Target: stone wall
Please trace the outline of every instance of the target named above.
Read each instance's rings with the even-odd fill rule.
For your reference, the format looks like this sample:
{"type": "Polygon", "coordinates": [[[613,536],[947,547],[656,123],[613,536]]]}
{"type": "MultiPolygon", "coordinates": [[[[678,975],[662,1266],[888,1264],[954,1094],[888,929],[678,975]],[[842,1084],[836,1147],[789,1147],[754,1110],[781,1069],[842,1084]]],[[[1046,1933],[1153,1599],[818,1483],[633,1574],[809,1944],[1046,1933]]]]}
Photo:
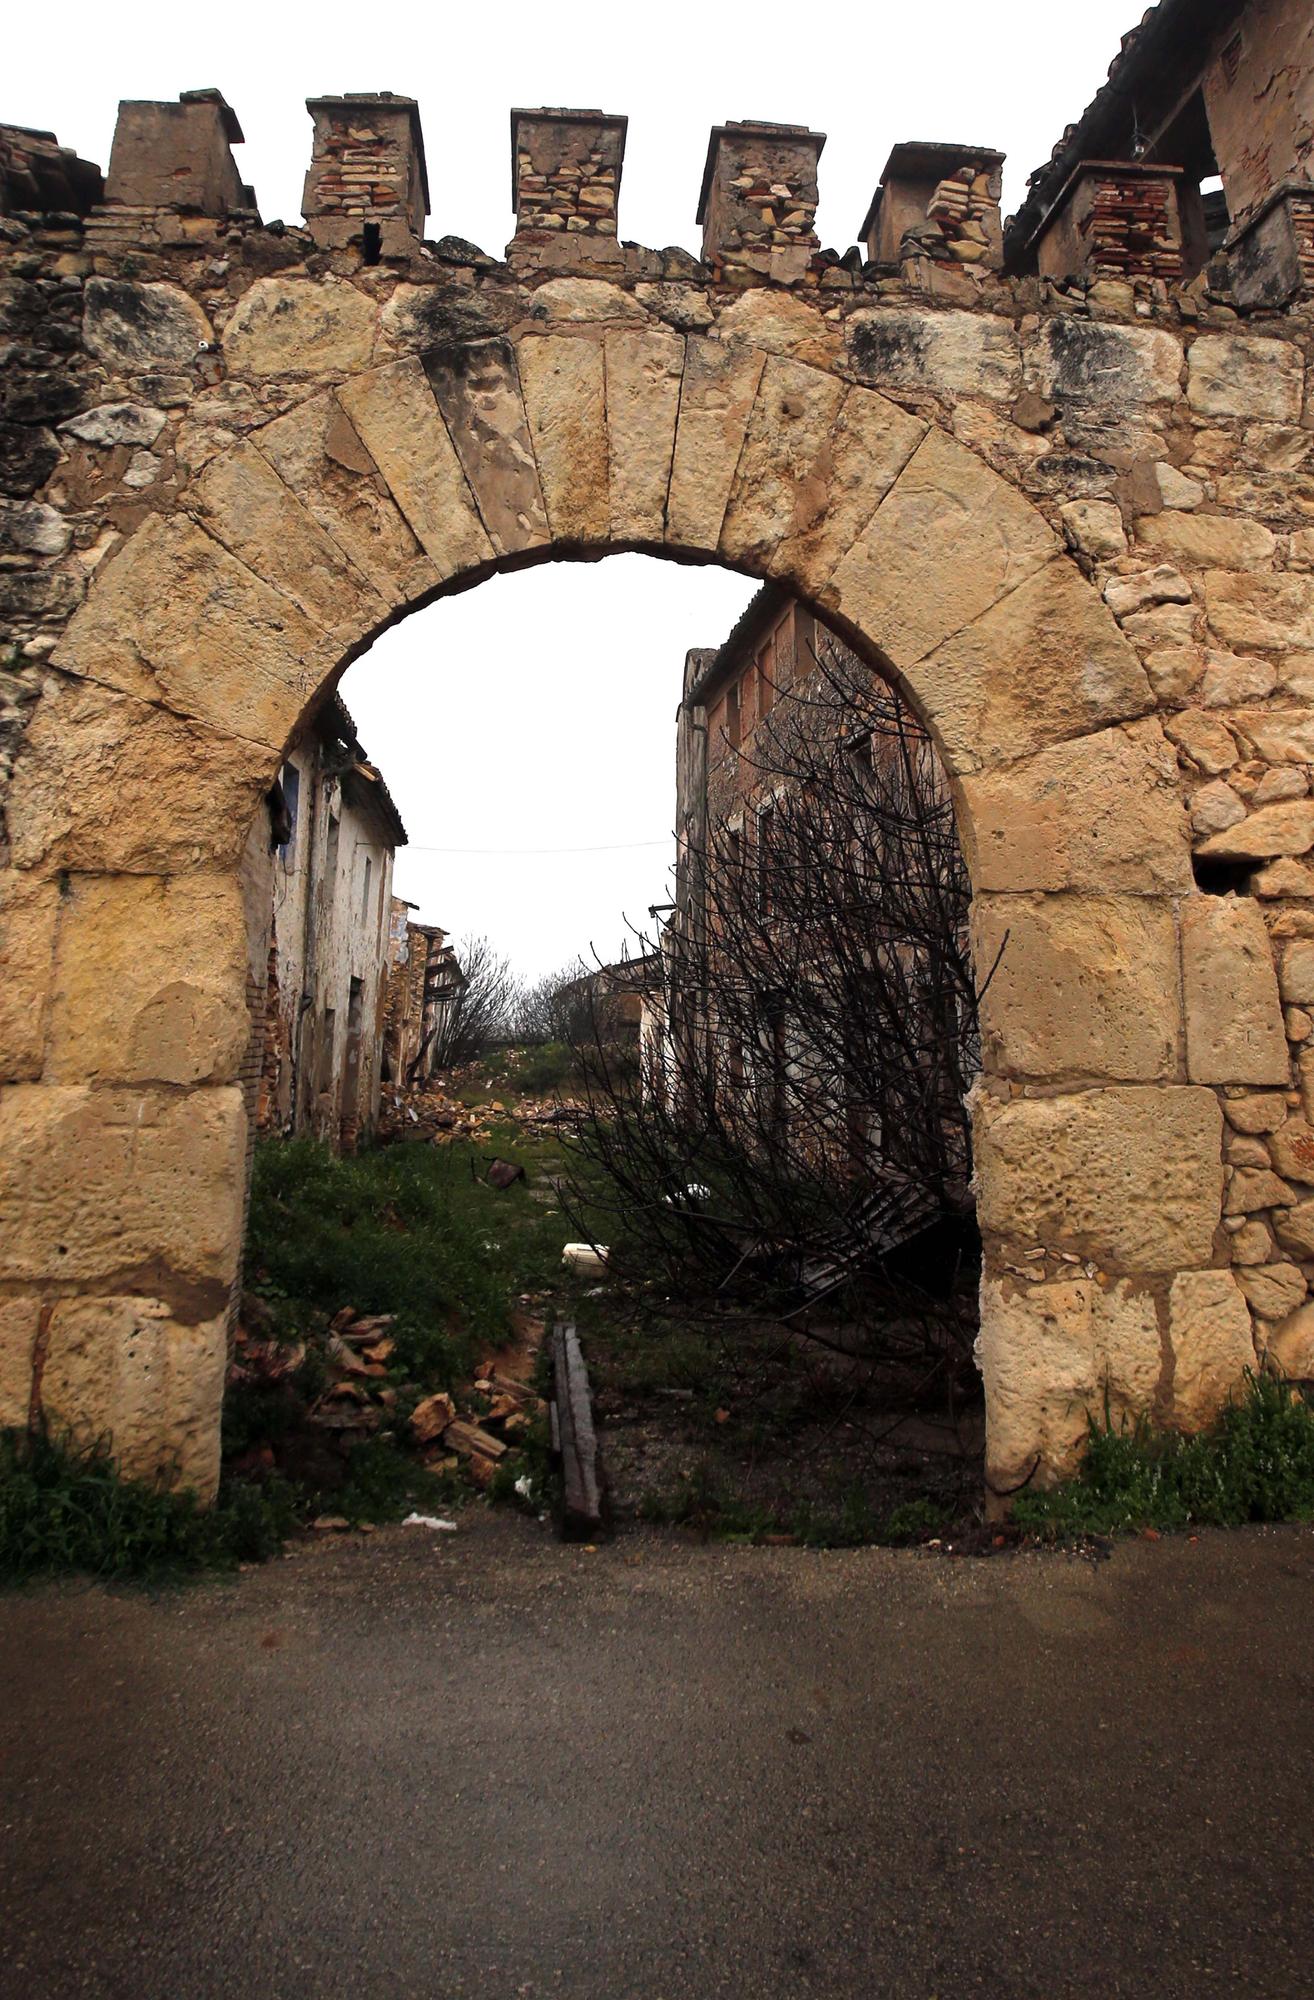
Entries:
{"type": "Polygon", "coordinates": [[[7,975],[0,1006],[0,1422],[46,1414],[111,1431],[128,1465],[213,1485],[226,1298],[238,1256],[246,1130],[240,1081],[249,1023],[238,863],[257,807],[304,715],[378,632],[404,612],[510,565],[635,547],[778,579],[903,683],[955,782],[983,963],[1008,939],[984,1005],[987,1066],[977,1105],[990,1473],[999,1490],[1071,1465],[1090,1409],[1140,1410],[1186,1428],[1206,1420],[1261,1355],[1314,1375],[1306,1300],[1314,1257],[1314,453],[1310,303],[1240,317],[1215,268],[1189,284],[1016,278],[911,254],[893,268],[811,250],[790,284],[625,244],[610,272],[499,262],[453,237],[365,255],[239,213],[185,218],[125,250],[93,225],[19,212],[0,221],[3,332],[0,774],[7,786],[0,920],[7,975]]]}

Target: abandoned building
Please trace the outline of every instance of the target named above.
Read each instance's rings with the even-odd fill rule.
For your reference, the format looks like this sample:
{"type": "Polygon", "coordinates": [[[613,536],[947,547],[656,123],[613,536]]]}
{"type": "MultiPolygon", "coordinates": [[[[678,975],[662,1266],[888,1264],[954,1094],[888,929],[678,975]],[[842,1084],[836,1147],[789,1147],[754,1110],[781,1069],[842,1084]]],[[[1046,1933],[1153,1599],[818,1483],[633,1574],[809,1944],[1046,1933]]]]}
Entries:
{"type": "Polygon", "coordinates": [[[430,1077],[441,1064],[445,1043],[444,1029],[451,1020],[465,979],[455,949],[447,943],[448,933],[440,927],[420,924],[407,915],[416,906],[394,897],[392,906],[383,1054],[384,1081],[406,1086],[430,1077]]]}
{"type": "Polygon", "coordinates": [[[249,1119],[241,1081],[251,1038],[241,856],[295,737],[350,663],[397,618],[508,567],[630,550],[728,566],[787,590],[893,680],[936,744],[952,783],[983,963],[1008,946],[985,998],[974,1110],[988,1479],[999,1495],[1072,1466],[1093,1407],[1189,1431],[1210,1420],[1257,1362],[1314,1377],[1314,406],[1314,22],[1303,0],[1163,0],[1133,32],[1008,227],[998,215],[998,148],[896,146],[861,249],[825,250],[814,231],[821,133],[746,121],[715,129],[701,186],[701,254],[629,245],[619,233],[624,120],[586,111],[516,113],[515,232],[505,261],[424,226],[428,197],[417,105],[389,93],[313,99],[304,226],[264,226],[232,156],[241,127],[217,91],[122,106],[107,175],[17,126],[0,134],[0,278],[6,347],[0,415],[4,986],[0,1006],[0,1422],[44,1414],[110,1435],[125,1467],[214,1489],[229,1296],[238,1274],[249,1119]]]}
{"type": "Polygon", "coordinates": [[[348,1151],[371,1132],[378,1116],[390,935],[391,885],[395,850],[406,842],[405,830],[385,784],[358,741],[353,720],[337,696],[324,704],[287,752],[270,798],[271,835],[257,819],[243,863],[253,964],[267,966],[263,1016],[257,1027],[263,1047],[256,1124],[262,1132],[312,1133],[348,1151]]]}

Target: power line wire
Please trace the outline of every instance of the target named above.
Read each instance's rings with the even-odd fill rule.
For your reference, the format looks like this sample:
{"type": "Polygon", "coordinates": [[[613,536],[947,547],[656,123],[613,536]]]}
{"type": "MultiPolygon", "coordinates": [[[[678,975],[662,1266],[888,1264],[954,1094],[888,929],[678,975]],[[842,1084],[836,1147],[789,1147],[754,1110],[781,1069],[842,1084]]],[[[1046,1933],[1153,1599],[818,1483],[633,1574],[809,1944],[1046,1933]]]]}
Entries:
{"type": "Polygon", "coordinates": [[[535,856],[559,856],[641,850],[672,844],[673,836],[664,839],[636,842],[574,847],[520,848],[448,847],[408,843],[406,851],[411,854],[434,854],[464,856],[530,857],[535,856]]]}

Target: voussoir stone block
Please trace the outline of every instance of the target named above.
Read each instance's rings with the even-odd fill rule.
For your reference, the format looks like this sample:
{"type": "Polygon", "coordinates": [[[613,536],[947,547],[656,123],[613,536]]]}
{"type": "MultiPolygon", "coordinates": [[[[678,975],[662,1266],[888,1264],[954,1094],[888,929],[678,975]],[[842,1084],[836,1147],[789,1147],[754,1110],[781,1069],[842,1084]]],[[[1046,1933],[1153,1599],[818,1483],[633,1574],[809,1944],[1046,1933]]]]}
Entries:
{"type": "Polygon", "coordinates": [[[247,954],[241,890],[235,876],[192,873],[162,878],[140,875],[71,877],[61,903],[46,1076],[58,1083],[189,1084],[236,1081],[251,1031],[246,992],[247,954]]]}
{"type": "Polygon", "coordinates": [[[560,335],[528,335],[519,340],[517,355],[531,437],[539,469],[550,528],[554,539],[589,543],[606,542],[610,532],[609,451],[607,431],[604,350],[601,340],[560,335]]]}
{"type": "Polygon", "coordinates": [[[1145,670],[1098,595],[1066,557],[1053,559],[909,670],[908,680],[950,771],[957,773],[1014,760],[1040,748],[1150,711],[1155,701],[1145,670]]]}
{"type": "Polygon", "coordinates": [[[345,281],[313,281],[303,278],[270,277],[257,280],[240,298],[221,336],[224,357],[230,373],[260,379],[276,377],[340,377],[368,366],[374,344],[377,312],[374,300],[345,281]]]}
{"type": "Polygon", "coordinates": [[[237,1086],[211,1087],[185,1093],[24,1084],[0,1089],[0,1277],[7,1281],[132,1281],[146,1272],[154,1289],[167,1285],[206,1315],[223,1311],[239,1250],[246,1133],[241,1091],[237,1086]]]}
{"type": "Polygon", "coordinates": [[[1171,904],[1147,897],[978,895],[972,903],[973,956],[978,987],[986,982],[980,1005],[983,1063],[991,1072],[1023,1078],[1099,1078],[1131,1082],[1170,1080],[1176,1075],[1180,1026],[1176,930],[1171,904]]]}
{"type": "Polygon", "coordinates": [[[293,602],[326,633],[332,633],[343,651],[385,618],[388,604],[284,483],[266,456],[252,442],[241,441],[212,460],[187,492],[188,509],[218,541],[249,568],[293,602]]]}
{"type": "Polygon", "coordinates": [[[166,1302],[150,1296],[112,1295],[59,1300],[52,1308],[40,1393],[41,1413],[53,1428],[86,1440],[107,1439],[120,1471],[127,1476],[175,1487],[192,1487],[203,1500],[213,1497],[219,1474],[219,1415],[227,1357],[224,1315],[196,1324],[178,1323],[166,1302]]]}
{"type": "Polygon", "coordinates": [[[1173,1358],[1170,1418],[1175,1427],[1191,1433],[1208,1425],[1229,1402],[1238,1399],[1244,1388],[1245,1370],[1255,1368],[1256,1358],[1249,1308],[1233,1273],[1222,1270],[1181,1271],[1172,1281],[1169,1297],[1169,1337],[1173,1358]]]}
{"type": "Polygon", "coordinates": [[[392,498],[387,483],[351,421],[331,391],[309,399],[253,434],[253,442],[306,510],[390,606],[410,602],[436,587],[440,578],[405,517],[392,498]]]}
{"type": "Polygon", "coordinates": [[[845,397],[845,386],[832,375],[785,357],[769,356],[763,370],[721,530],[720,549],[726,560],[765,569],[777,546],[824,509],[825,466],[818,467],[845,397]]]}
{"type": "Polygon", "coordinates": [[[858,540],[843,558],[820,595],[823,607],[835,612],[882,649],[897,666],[909,666],[980,615],[1059,551],[1057,537],[1029,501],[970,451],[939,430],[931,430],[921,442],[858,540]]]}
{"type": "Polygon", "coordinates": [[[605,388],[609,462],[609,493],[612,536],[619,542],[637,541],[660,544],[665,536],[667,506],[684,363],[684,339],[662,327],[610,328],[605,336],[605,388]]]}
{"type": "Polygon", "coordinates": [[[1016,763],[960,778],[961,830],[972,881],[977,892],[1042,890],[1161,895],[1192,888],[1188,825],[1178,790],[1176,758],[1156,719],[1149,719],[1120,728],[1099,731],[1040,751],[1016,763]]]}
{"type": "Polygon", "coordinates": [[[324,629],[186,517],[151,516],[107,566],[96,587],[69,624],[52,658],[56,667],[148,702],[158,702],[208,725],[281,749],[306,703],[317,690],[330,663],[314,656],[324,629]]]}
{"type": "Polygon", "coordinates": [[[369,371],[342,385],[338,398],[424,550],[444,580],[492,559],[494,550],[424,368],[419,359],[409,357],[369,371]]]}
{"type": "Polygon", "coordinates": [[[43,1065],[59,893],[55,881],[35,879],[17,869],[0,870],[0,964],[5,969],[0,984],[0,1082],[31,1081],[40,1076],[43,1065]]]}
{"type": "Polygon", "coordinates": [[[1290,1066],[1276,975],[1267,930],[1258,907],[1251,898],[1201,896],[1184,899],[1181,908],[1182,944],[1188,1075],[1192,1082],[1208,1084],[1287,1085],[1290,1066]]]}
{"type": "Polygon", "coordinates": [[[513,350],[506,339],[497,338],[423,357],[429,383],[464,471],[490,541],[500,554],[544,545],[548,539],[548,523],[513,350]]]}
{"type": "Polygon", "coordinates": [[[674,546],[709,552],[716,549],[766,358],[760,349],[690,336],[687,342],[667,513],[667,542],[674,546]]]}
{"type": "Polygon", "coordinates": [[[987,1477],[998,1494],[1014,1490],[1025,1481],[1044,1489],[1075,1470],[1092,1421],[1132,1422],[1153,1408],[1161,1369],[1161,1346],[1153,1294],[1125,1281],[1106,1286],[1086,1279],[1030,1285],[987,1277],[982,1286],[982,1324],[975,1348],[983,1379],[987,1414],[987,1477]]]}
{"type": "Polygon", "coordinates": [[[976,1109],[978,1213],[984,1231],[1077,1254],[1118,1272],[1166,1272],[1208,1263],[1223,1209],[1222,1114],[1213,1091],[1189,1086],[1112,1086],[1068,1095],[1018,1099],[1003,1104],[982,1096],[976,1109]]]}

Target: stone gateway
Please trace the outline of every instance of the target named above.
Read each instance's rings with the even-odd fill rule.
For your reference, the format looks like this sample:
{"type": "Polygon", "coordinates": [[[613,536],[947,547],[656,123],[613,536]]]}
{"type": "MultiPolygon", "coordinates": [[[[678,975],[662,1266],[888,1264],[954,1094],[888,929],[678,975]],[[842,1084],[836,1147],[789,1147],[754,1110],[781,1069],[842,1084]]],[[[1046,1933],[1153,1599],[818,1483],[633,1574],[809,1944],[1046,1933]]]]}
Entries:
{"type": "MultiPolygon", "coordinates": [[[[592,111],[514,114],[517,236],[504,263],[455,238],[424,242],[425,168],[416,106],[393,96],[316,99],[306,227],[263,226],[231,160],[238,122],[216,92],[188,92],[178,105],[123,105],[107,182],[41,134],[3,133],[13,167],[0,241],[6,356],[0,435],[0,615],[10,636],[0,677],[0,951],[0,1425],[42,1414],[110,1437],[126,1469],[214,1489],[230,1298],[237,1283],[251,1116],[251,991],[240,874],[257,816],[294,732],[387,625],[505,568],[636,550],[778,580],[899,684],[934,738],[951,778],[974,887],[978,961],[1002,960],[983,1002],[986,1066],[974,1108],[985,1270],[980,1340],[994,1493],[1070,1470],[1091,1409],[1192,1428],[1208,1420],[1266,1353],[1305,1355],[1314,1232],[1314,435],[1307,385],[1314,317],[1304,288],[1242,313],[1215,258],[1193,270],[1175,226],[1147,265],[1117,260],[1059,204],[1056,245],[1002,269],[996,152],[922,147],[887,175],[868,260],[821,251],[813,230],[820,134],[743,123],[716,128],[703,187],[704,255],[634,249],[616,235],[624,122],[592,111]],[[882,249],[879,212],[909,208],[915,220],[882,249]]],[[[1093,213],[1141,184],[1103,162],[1093,213]]],[[[1160,174],[1147,213],[1176,215],[1176,182],[1160,174]]]]}

